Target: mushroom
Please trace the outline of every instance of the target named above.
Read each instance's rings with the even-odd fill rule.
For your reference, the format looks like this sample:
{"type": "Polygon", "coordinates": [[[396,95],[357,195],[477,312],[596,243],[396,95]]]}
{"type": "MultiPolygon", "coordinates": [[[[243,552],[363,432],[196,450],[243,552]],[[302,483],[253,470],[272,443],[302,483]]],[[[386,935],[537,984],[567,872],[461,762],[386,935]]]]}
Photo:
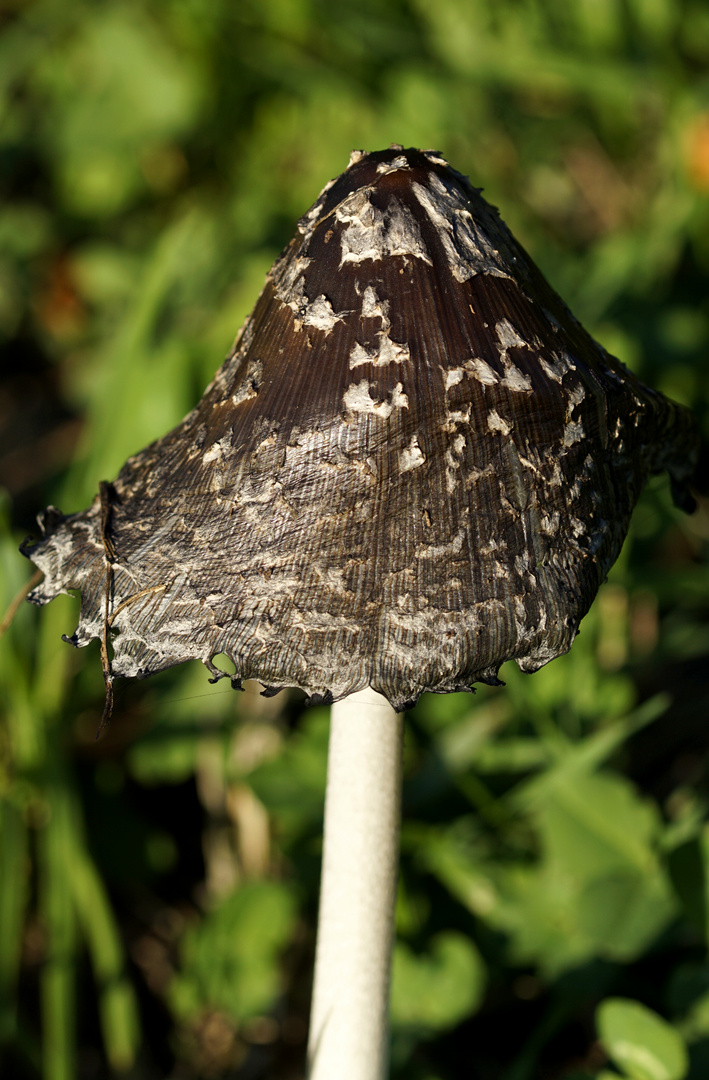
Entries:
{"type": "Polygon", "coordinates": [[[253,313],[199,404],[174,430],[131,458],[86,511],[65,516],[50,506],[40,518],[44,539],[23,549],[46,576],[29,598],[40,605],[73,588],[81,592],[81,616],[71,644],[101,640],[108,716],[114,676],[144,677],[187,659],[200,658],[216,681],[227,674],[214,661],[222,653],[234,663],[233,686],[256,677],[270,694],[288,686],[304,689],[310,702],[339,702],[333,711],[326,808],[324,865],[310,1049],[311,1077],[368,1080],[384,1075],[401,766],[401,715],[424,692],[471,691],[475,682],[499,684],[498,669],[509,658],[530,673],[566,651],[624,539],[632,508],[647,477],[666,468],[679,506],[693,508],[688,488],[699,457],[699,440],[693,415],[643,384],[584,331],[488,203],[439,153],[393,146],[379,153],[353,152],[347,170],[325,187],[270,272],[253,313]]]}

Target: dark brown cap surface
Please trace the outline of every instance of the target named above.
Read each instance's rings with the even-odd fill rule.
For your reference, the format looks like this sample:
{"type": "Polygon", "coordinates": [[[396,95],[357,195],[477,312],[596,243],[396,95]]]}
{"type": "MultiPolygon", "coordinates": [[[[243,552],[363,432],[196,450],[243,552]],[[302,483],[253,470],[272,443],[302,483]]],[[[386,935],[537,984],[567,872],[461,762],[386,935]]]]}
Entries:
{"type": "Polygon", "coordinates": [[[191,658],[231,657],[239,678],[256,677],[269,687],[299,686],[312,696],[334,700],[370,684],[400,709],[424,691],[447,692],[494,680],[507,658],[530,672],[566,650],[621,546],[639,490],[649,475],[667,467],[679,492],[695,466],[699,443],[691,414],[645,386],[587,335],[481,195],[436,152],[395,148],[372,154],[354,153],[347,171],[326,187],[268,276],[263,292],[232,351],[195,410],[176,429],[128,461],[111,487],[87,511],[64,518],[54,510],[44,517],[45,539],[26,552],[47,576],[31,598],[39,604],[70,588],[82,591],[81,619],[73,641],[80,646],[111,629],[111,675],[144,676],[191,658]]]}

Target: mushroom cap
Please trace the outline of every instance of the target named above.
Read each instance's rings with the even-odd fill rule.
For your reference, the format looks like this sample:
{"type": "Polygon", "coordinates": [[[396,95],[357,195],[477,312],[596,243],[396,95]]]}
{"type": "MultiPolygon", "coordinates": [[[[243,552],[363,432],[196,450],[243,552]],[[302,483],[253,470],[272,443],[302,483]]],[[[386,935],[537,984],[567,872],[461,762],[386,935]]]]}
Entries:
{"type": "Polygon", "coordinates": [[[437,152],[393,147],[378,153],[353,152],[347,171],[326,186],[269,273],[256,307],[199,404],[175,429],[131,458],[87,510],[65,517],[51,507],[40,517],[45,539],[24,550],[46,577],[29,598],[40,605],[73,588],[81,591],[81,615],[72,643],[81,646],[111,630],[111,675],[143,677],[188,659],[199,658],[219,678],[213,658],[226,653],[240,678],[257,678],[270,690],[297,685],[313,700],[336,700],[369,685],[402,710],[427,691],[469,690],[476,681],[496,683],[499,666],[510,658],[529,673],[566,651],[623,541],[632,509],[648,476],[666,467],[680,496],[696,464],[699,448],[693,415],[643,384],[585,332],[479,192],[437,152]]]}

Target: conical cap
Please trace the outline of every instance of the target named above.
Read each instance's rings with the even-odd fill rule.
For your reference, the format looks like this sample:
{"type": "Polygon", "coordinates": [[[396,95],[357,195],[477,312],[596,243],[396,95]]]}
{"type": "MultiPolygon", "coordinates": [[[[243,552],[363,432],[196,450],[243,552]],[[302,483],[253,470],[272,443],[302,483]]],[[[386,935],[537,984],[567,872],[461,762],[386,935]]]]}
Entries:
{"type": "Polygon", "coordinates": [[[195,657],[218,674],[211,661],[222,652],[233,661],[237,679],[256,677],[267,687],[298,686],[315,699],[338,699],[369,684],[401,710],[424,691],[449,692],[492,681],[508,658],[530,672],[568,650],[583,616],[620,549],[633,507],[647,476],[667,467],[679,494],[697,462],[698,439],[692,414],[648,388],[590,338],[541,275],[494,210],[437,152],[395,148],[352,156],[348,170],[325,188],[267,277],[263,292],[228,358],[196,407],[174,430],[130,459],[87,511],[65,517],[50,507],[42,519],[46,539],[25,551],[46,576],[30,598],[40,604],[71,588],[81,591],[81,616],[73,644],[111,635],[111,675],[144,676],[195,657]]]}

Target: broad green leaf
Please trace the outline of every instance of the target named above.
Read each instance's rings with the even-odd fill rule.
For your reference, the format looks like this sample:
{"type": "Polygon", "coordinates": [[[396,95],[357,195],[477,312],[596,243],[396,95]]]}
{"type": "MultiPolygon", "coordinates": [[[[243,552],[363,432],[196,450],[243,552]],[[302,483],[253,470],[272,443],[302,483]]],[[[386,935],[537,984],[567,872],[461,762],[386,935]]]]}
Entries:
{"type": "Polygon", "coordinates": [[[445,931],[434,936],[423,954],[417,953],[405,943],[397,941],[394,952],[391,994],[391,1020],[394,1027],[420,1027],[433,1032],[452,1027],[478,1008],[484,992],[486,981],[485,965],[476,947],[470,939],[457,932],[445,931]]]}
{"type": "Polygon", "coordinates": [[[292,936],[295,917],[295,895],[287,886],[270,881],[243,885],[204,916],[200,923],[186,932],[182,946],[182,969],[171,985],[170,1000],[178,1014],[193,1019],[205,1010],[218,1009],[238,1021],[262,1014],[273,1005],[281,985],[279,955],[292,936]]]}
{"type": "Polygon", "coordinates": [[[587,942],[589,954],[620,961],[631,961],[649,947],[675,914],[675,904],[665,878],[659,871],[643,875],[633,870],[617,870],[585,883],[579,893],[576,904],[576,925],[579,936],[587,942]]]}
{"type": "Polygon", "coordinates": [[[539,823],[549,861],[557,862],[583,881],[619,867],[632,869],[641,874],[650,872],[654,867],[655,859],[650,844],[659,827],[658,811],[648,800],[640,798],[627,781],[612,774],[581,776],[561,782],[549,791],[548,801],[539,809],[539,823]]]}
{"type": "Polygon", "coordinates": [[[597,1011],[597,1023],[600,1038],[610,1056],[625,1072],[631,1080],[680,1080],[687,1075],[688,1059],[685,1043],[678,1031],[650,1009],[635,1000],[619,998],[610,998],[602,1002],[597,1011]]]}

